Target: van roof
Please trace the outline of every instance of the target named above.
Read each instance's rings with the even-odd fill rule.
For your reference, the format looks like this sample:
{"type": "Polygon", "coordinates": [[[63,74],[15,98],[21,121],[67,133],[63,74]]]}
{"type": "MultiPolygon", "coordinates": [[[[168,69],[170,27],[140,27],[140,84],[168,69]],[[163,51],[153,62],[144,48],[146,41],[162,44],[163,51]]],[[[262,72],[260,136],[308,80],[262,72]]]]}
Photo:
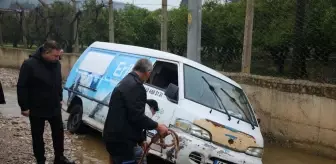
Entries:
{"type": "Polygon", "coordinates": [[[148,48],[130,45],[121,44],[106,42],[104,42],[97,41],[93,43],[88,47],[103,49],[107,50],[118,51],[128,53],[137,54],[146,56],[150,56],[156,58],[160,58],[162,59],[176,61],[181,62],[199,69],[217,77],[239,88],[241,88],[239,84],[234,81],[221,73],[199,63],[191,60],[184,57],[180,56],[167,52],[157,50],[148,48]]]}

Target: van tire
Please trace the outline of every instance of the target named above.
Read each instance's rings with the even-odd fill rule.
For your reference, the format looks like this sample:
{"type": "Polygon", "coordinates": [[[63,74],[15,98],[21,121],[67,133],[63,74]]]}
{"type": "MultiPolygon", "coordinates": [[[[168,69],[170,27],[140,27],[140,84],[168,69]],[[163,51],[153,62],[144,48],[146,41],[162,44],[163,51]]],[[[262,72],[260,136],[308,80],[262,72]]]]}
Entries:
{"type": "Polygon", "coordinates": [[[77,104],[75,104],[68,110],[71,111],[72,111],[69,116],[68,118],[67,125],[67,130],[71,133],[81,134],[85,132],[86,127],[82,120],[83,110],[81,105],[77,104]]]}

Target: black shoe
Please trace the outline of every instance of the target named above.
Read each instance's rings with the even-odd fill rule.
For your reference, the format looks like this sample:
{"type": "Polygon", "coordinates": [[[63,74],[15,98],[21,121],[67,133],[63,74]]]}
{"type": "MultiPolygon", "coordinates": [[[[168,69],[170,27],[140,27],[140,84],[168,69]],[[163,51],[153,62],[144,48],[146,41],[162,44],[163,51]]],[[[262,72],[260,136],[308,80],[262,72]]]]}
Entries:
{"type": "Polygon", "coordinates": [[[65,157],[64,156],[56,159],[55,157],[54,164],[75,164],[75,162],[71,161],[65,157]]]}
{"type": "Polygon", "coordinates": [[[37,161],[37,164],[45,164],[45,161],[37,161]]]}
{"type": "Polygon", "coordinates": [[[44,158],[40,159],[42,160],[37,160],[37,162],[35,163],[40,164],[45,164],[46,159],[44,158]]]}

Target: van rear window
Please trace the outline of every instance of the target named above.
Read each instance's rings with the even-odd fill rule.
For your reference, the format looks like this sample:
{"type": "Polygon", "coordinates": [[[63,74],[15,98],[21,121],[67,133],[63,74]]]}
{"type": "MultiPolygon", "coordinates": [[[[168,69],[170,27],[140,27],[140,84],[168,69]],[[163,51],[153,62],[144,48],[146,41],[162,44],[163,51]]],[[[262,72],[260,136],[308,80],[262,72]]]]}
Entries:
{"type": "Polygon", "coordinates": [[[97,75],[103,75],[106,71],[108,67],[114,58],[115,56],[98,52],[92,51],[88,53],[80,64],[79,67],[80,70],[90,72],[97,75]]]}

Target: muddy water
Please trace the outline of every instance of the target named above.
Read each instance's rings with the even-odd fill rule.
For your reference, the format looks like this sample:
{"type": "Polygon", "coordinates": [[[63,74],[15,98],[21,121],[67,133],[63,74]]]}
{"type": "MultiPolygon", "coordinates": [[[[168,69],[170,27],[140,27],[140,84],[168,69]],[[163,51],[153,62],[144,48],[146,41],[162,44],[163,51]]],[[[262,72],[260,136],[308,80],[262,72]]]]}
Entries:
{"type": "Polygon", "coordinates": [[[323,157],[314,155],[308,154],[299,150],[291,148],[285,148],[275,145],[266,145],[266,146],[263,158],[263,163],[266,164],[336,164],[336,161],[334,160],[327,159],[323,157]]]}
{"type": "MultiPolygon", "coordinates": [[[[263,160],[263,164],[326,164],[336,164],[336,161],[331,160],[321,157],[305,153],[299,150],[284,148],[279,146],[273,145],[266,145],[263,160]]],[[[108,163],[108,156],[101,138],[101,133],[91,130],[85,135],[78,136],[78,137],[75,143],[78,149],[77,150],[76,157],[80,162],[82,164],[101,164],[108,163]]],[[[20,110],[18,106],[17,107],[16,93],[15,89],[6,89],[5,93],[7,104],[5,105],[0,105],[0,112],[5,115],[10,116],[20,116],[20,110]]],[[[63,118],[64,116],[65,123],[68,115],[64,113],[63,118]]]]}
{"type": "MultiPolygon", "coordinates": [[[[263,164],[336,164],[336,161],[313,155],[295,149],[285,148],[275,145],[267,145],[265,149],[263,160],[263,164]]],[[[84,149],[84,151],[77,154],[77,158],[81,160],[84,164],[103,163],[107,163],[108,159],[108,155],[106,152],[100,136],[96,134],[92,135],[88,133],[83,139],[79,138],[77,144],[82,146],[84,149]]]]}
{"type": "Polygon", "coordinates": [[[74,144],[81,147],[81,149],[76,153],[76,157],[80,162],[82,164],[87,164],[108,163],[108,153],[107,153],[101,138],[97,132],[92,132],[88,134],[83,136],[79,136],[77,142],[74,144]]]}

